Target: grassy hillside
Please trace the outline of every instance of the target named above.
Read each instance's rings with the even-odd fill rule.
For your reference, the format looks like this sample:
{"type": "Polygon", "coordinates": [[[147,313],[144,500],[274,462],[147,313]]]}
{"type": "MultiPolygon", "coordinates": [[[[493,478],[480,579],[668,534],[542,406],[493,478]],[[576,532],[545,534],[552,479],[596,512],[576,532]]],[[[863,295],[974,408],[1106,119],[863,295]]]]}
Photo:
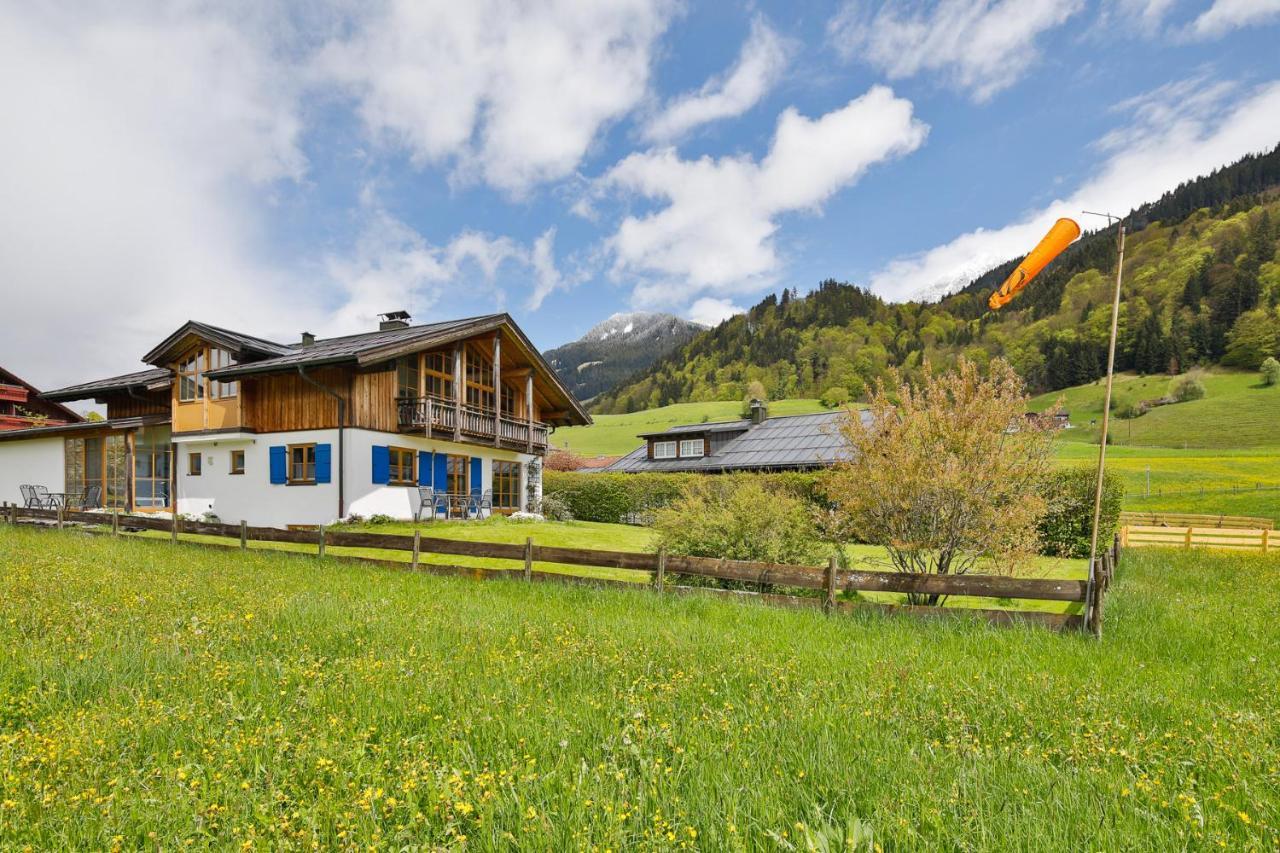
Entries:
{"type": "Polygon", "coordinates": [[[1127,553],[1109,600],[1105,638],[865,615],[836,618],[705,598],[420,576],[254,552],[243,554],[0,527],[0,790],[0,847],[7,849],[210,848],[733,849],[838,849],[878,845],[884,849],[1273,849],[1280,841],[1280,785],[1273,753],[1280,738],[1280,669],[1263,664],[1280,656],[1280,561],[1253,556],[1149,551],[1127,553]]]}
{"type": "MultiPolygon", "coordinates": [[[[660,431],[681,424],[735,420],[741,417],[741,401],[714,401],[714,402],[680,403],[628,414],[592,415],[595,422],[592,426],[558,429],[551,437],[552,444],[585,456],[610,455],[625,455],[642,444],[637,434],[660,431]]],[[[771,402],[768,409],[771,415],[803,414],[824,410],[819,401],[812,399],[791,399],[771,402]]]]}
{"type": "MultiPolygon", "coordinates": [[[[1213,371],[1203,377],[1206,394],[1203,399],[1155,408],[1140,417],[1131,419],[1113,418],[1111,428],[1113,444],[1177,448],[1241,448],[1280,447],[1280,386],[1263,387],[1258,373],[1213,371]]],[[[1029,407],[1035,411],[1045,410],[1061,397],[1075,429],[1065,431],[1063,440],[1096,443],[1100,428],[1089,424],[1094,421],[1100,423],[1105,392],[1104,380],[1034,397],[1029,407]]],[[[1116,377],[1113,396],[1117,402],[1112,415],[1131,404],[1165,396],[1175,380],[1163,375],[1149,376],[1121,374],[1116,377]]]]}

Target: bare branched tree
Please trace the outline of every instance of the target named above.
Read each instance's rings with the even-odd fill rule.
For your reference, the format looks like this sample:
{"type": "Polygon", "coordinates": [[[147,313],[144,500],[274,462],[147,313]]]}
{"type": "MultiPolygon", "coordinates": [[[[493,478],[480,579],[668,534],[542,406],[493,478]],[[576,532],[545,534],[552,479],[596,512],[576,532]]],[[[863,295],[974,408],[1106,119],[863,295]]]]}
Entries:
{"type": "MultiPolygon", "coordinates": [[[[995,359],[984,376],[976,364],[961,358],[954,370],[934,376],[928,361],[923,366],[923,380],[917,385],[907,384],[895,370],[890,386],[880,382],[870,399],[871,418],[866,423],[854,412],[840,426],[847,452],[825,484],[841,529],[855,531],[863,541],[884,546],[895,569],[901,572],[960,575],[969,571],[981,560],[990,560],[993,570],[1010,574],[1034,555],[1038,541],[1037,523],[1047,508],[1042,489],[1052,468],[1053,418],[1027,418],[1023,383],[1006,361],[995,359]]],[[[941,596],[912,593],[908,598],[911,604],[939,604],[941,596]]]]}

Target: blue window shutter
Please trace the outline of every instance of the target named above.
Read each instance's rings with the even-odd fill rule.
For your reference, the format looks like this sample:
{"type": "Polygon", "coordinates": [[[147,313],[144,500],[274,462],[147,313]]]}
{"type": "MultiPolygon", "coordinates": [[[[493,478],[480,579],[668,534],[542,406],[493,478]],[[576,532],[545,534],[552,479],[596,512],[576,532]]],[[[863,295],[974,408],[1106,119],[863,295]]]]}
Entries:
{"type": "Polygon", "coordinates": [[[444,453],[436,453],[434,456],[434,478],[435,488],[447,491],[448,487],[448,456],[444,453]]]}
{"type": "Polygon", "coordinates": [[[480,457],[471,457],[470,464],[470,479],[469,486],[471,491],[478,492],[483,490],[482,477],[482,461],[480,457]]]}
{"type": "Polygon", "coordinates": [[[331,444],[317,444],[315,448],[315,462],[316,484],[323,484],[331,482],[331,444]]]}
{"type": "Polygon", "coordinates": [[[269,451],[269,461],[270,483],[275,484],[283,484],[287,482],[287,450],[285,446],[270,446],[269,451]]]}
{"type": "Polygon", "coordinates": [[[418,481],[420,486],[432,486],[432,453],[427,451],[418,451],[418,481]]]}
{"type": "Polygon", "coordinates": [[[377,484],[388,484],[390,480],[390,459],[388,446],[372,446],[372,483],[377,484]]]}

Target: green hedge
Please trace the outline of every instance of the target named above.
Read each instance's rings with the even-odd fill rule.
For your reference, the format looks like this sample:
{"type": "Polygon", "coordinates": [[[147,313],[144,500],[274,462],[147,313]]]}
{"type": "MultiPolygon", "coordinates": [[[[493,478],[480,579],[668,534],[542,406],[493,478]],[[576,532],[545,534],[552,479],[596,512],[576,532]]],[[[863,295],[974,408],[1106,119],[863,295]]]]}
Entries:
{"type": "MultiPolygon", "coordinates": [[[[1049,482],[1048,493],[1049,510],[1040,523],[1041,547],[1042,553],[1053,556],[1087,558],[1089,553],[1096,484],[1096,470],[1089,467],[1072,467],[1056,471],[1049,482]]],[[[1120,474],[1108,470],[1104,482],[1102,509],[1099,526],[1099,548],[1110,547],[1117,528],[1124,490],[1120,474]]]]}
{"type": "MultiPolygon", "coordinates": [[[[563,502],[577,520],[613,523],[635,523],[656,510],[669,505],[684,494],[686,485],[690,480],[714,475],[686,473],[590,473],[546,471],[543,476],[543,492],[563,502]]],[[[820,503],[822,499],[818,483],[820,472],[781,472],[777,473],[742,475],[758,478],[767,490],[783,491],[809,502],[820,503]]]]}

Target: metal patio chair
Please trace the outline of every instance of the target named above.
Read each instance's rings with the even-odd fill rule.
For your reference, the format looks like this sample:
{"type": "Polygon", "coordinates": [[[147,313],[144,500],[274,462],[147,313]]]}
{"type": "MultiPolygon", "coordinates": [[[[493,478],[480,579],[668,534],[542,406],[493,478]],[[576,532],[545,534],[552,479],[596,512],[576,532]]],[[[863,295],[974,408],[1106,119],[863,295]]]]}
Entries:
{"type": "Polygon", "coordinates": [[[430,519],[435,520],[442,511],[447,519],[449,509],[447,495],[436,491],[433,487],[418,487],[419,503],[414,515],[415,522],[420,521],[424,509],[430,508],[430,519]]]}
{"type": "Polygon", "coordinates": [[[482,493],[478,491],[472,491],[467,513],[471,514],[474,513],[474,517],[478,520],[492,516],[493,509],[492,496],[492,490],[486,490],[482,493]]]}
{"type": "Polygon", "coordinates": [[[58,506],[58,498],[51,494],[45,485],[31,485],[33,491],[37,507],[45,509],[56,509],[58,506]]]}
{"type": "Polygon", "coordinates": [[[102,487],[99,485],[89,485],[78,502],[79,508],[83,511],[93,509],[101,508],[102,504],[102,487]]]}
{"type": "Polygon", "coordinates": [[[40,502],[34,487],[25,483],[19,486],[25,508],[45,508],[40,502]]]}

